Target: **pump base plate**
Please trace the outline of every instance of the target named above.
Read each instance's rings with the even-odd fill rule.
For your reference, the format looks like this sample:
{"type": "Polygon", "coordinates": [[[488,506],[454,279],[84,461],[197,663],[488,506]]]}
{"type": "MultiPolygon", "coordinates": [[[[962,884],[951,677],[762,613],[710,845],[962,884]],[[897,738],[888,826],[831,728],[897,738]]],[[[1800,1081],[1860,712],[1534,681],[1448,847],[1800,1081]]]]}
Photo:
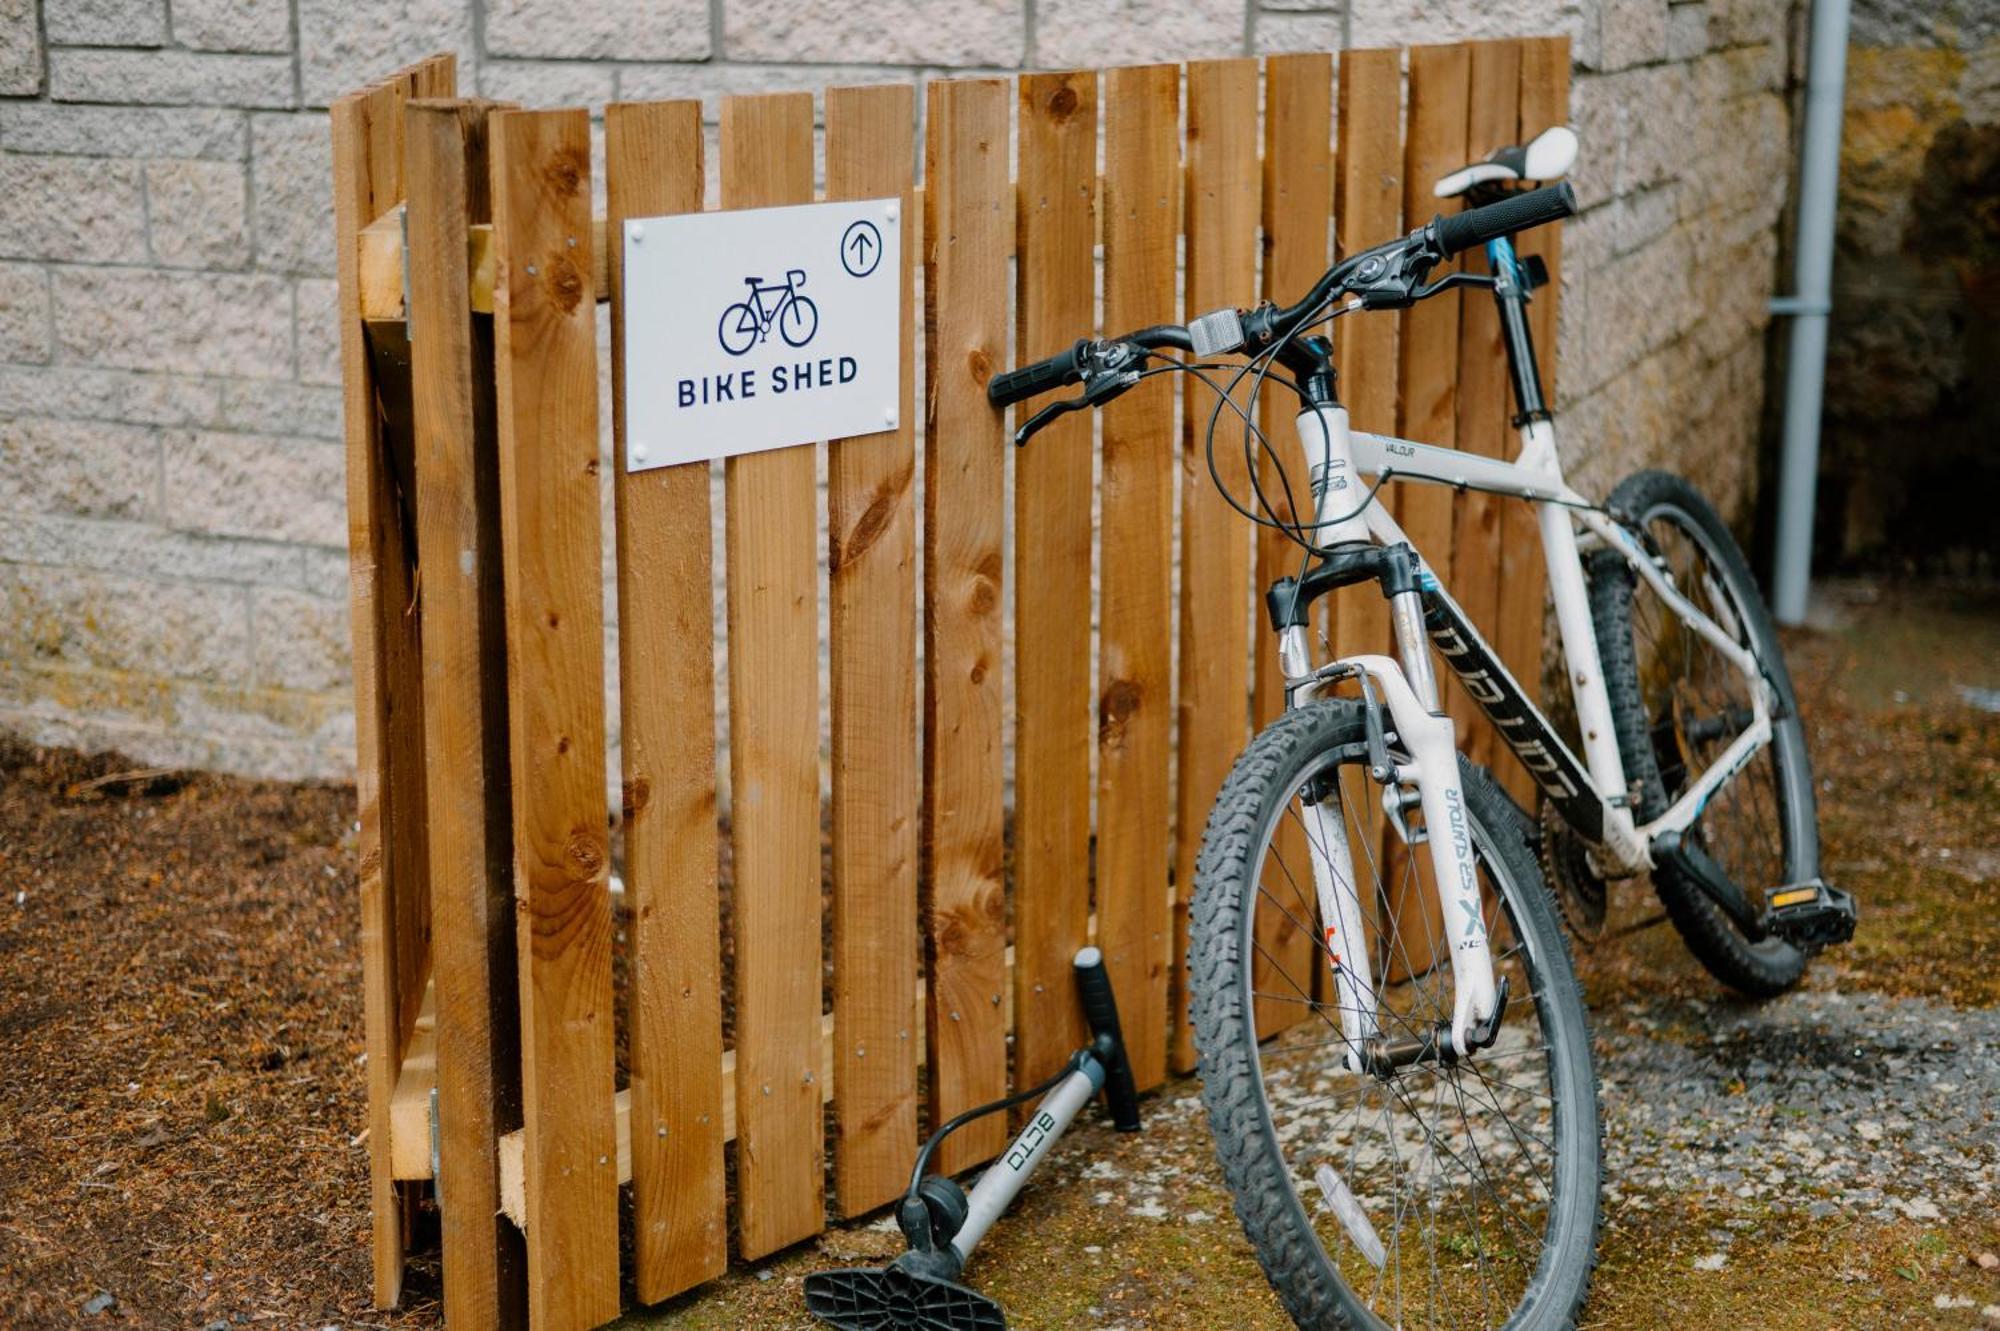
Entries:
{"type": "Polygon", "coordinates": [[[812,1273],[805,1278],[806,1307],[818,1319],[842,1331],[1006,1331],[1005,1313],[991,1299],[953,1282],[892,1266],[885,1268],[847,1268],[812,1273]]]}

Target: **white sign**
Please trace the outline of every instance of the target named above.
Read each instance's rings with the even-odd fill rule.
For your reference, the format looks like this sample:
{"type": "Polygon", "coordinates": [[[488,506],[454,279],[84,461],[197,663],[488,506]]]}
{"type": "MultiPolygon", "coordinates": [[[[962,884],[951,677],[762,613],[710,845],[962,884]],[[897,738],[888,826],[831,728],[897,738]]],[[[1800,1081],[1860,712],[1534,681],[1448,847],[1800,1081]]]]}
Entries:
{"type": "Polygon", "coordinates": [[[628,470],[635,471],[882,431],[897,426],[900,383],[902,253],[899,200],[880,199],[627,220],[623,233],[628,470]]]}

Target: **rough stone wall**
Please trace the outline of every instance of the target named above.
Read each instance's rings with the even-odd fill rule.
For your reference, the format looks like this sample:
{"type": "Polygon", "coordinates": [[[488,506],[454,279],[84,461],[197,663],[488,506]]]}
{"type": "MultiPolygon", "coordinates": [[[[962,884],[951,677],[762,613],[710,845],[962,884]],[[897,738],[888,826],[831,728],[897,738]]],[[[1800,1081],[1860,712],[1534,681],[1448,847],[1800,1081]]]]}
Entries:
{"type": "Polygon", "coordinates": [[[136,758],[285,775],[344,775],[352,750],[326,103],[340,92],[434,49],[456,50],[464,89],[534,104],[570,103],[723,93],[984,70],[1567,32],[1575,39],[1574,119],[1586,145],[1574,182],[1587,208],[1567,237],[1560,354],[1565,446],[1586,489],[1658,460],[1695,472],[1739,511],[1752,483],[1776,222],[1789,182],[1789,0],[1527,0],[1447,5],[1395,0],[935,0],[0,0],[0,727],[43,741],[122,749],[136,758]]]}
{"type": "Polygon", "coordinates": [[[1988,507],[2000,484],[2000,252],[2000,8],[1987,0],[1857,0],[1851,28],[1818,527],[1820,564],[1906,562],[1991,576],[2000,569],[2000,529],[1988,507]]]}

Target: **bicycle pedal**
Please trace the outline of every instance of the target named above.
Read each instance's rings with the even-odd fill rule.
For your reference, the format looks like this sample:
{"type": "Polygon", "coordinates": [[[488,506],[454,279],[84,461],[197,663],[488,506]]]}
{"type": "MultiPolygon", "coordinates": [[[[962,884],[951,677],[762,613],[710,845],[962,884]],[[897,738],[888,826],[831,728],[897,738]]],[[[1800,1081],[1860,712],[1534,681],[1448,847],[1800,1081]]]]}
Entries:
{"type": "Polygon", "coordinates": [[[1857,910],[1852,895],[1817,878],[1801,883],[1767,890],[1762,924],[1764,931],[1803,949],[1811,951],[1850,940],[1856,928],[1857,910]]]}

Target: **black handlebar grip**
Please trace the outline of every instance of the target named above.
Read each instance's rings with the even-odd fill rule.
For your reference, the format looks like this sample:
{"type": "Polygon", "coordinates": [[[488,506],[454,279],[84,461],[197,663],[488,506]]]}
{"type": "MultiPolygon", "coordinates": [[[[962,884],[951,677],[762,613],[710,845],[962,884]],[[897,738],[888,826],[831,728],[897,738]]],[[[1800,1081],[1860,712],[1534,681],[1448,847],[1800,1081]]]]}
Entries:
{"type": "Polygon", "coordinates": [[[1082,1007],[1093,1038],[1093,1051],[1106,1066],[1105,1095],[1117,1131],[1136,1132],[1141,1126],[1136,1087],[1123,1038],[1116,1003],[1100,949],[1086,946],[1075,955],[1074,967],[1082,1007]]]}
{"type": "Polygon", "coordinates": [[[1069,348],[1037,362],[998,374],[987,385],[987,395],[991,404],[997,407],[1004,407],[1057,387],[1081,381],[1081,355],[1089,343],[1083,339],[1069,348]]]}
{"type": "Polygon", "coordinates": [[[1571,216],[1577,211],[1574,191],[1567,181],[1554,185],[1513,195],[1498,202],[1437,219],[1437,239],[1447,257],[1477,245],[1539,225],[1571,216]]]}

